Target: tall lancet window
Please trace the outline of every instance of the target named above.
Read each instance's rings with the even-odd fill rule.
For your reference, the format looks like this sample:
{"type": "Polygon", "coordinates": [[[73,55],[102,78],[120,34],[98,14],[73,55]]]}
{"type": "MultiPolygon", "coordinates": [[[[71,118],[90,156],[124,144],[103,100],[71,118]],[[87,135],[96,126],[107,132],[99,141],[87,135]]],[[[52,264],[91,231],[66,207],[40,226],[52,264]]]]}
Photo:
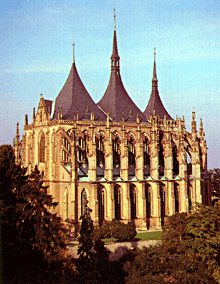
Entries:
{"type": "Polygon", "coordinates": [[[120,148],[120,141],[118,136],[114,136],[116,137],[112,140],[113,154],[113,176],[117,177],[120,176],[120,153],[121,155],[120,148]]]}
{"type": "Polygon", "coordinates": [[[150,158],[149,149],[149,145],[147,137],[146,136],[143,142],[143,148],[144,164],[144,175],[145,177],[149,175],[150,173],[150,158]]]}
{"type": "Polygon", "coordinates": [[[146,207],[146,218],[147,228],[150,228],[150,224],[151,210],[151,186],[148,184],[146,184],[145,187],[145,191],[146,207]]]}
{"type": "Polygon", "coordinates": [[[163,226],[165,221],[166,211],[166,194],[165,190],[166,190],[165,184],[161,183],[160,186],[160,201],[161,209],[160,207],[161,211],[160,209],[161,213],[161,225],[163,226]]]}
{"type": "Polygon", "coordinates": [[[136,189],[135,191],[136,187],[133,185],[134,184],[130,185],[130,212],[131,220],[135,219],[136,217],[136,189]]]}
{"type": "Polygon", "coordinates": [[[45,136],[43,133],[40,138],[39,147],[39,161],[41,162],[45,162],[45,148],[46,150],[45,143],[45,136]]]}
{"type": "Polygon", "coordinates": [[[129,167],[128,171],[129,177],[131,177],[135,176],[136,161],[135,160],[135,142],[133,137],[131,136],[127,142],[128,148],[128,163],[129,167]]]}
{"type": "Polygon", "coordinates": [[[174,185],[174,192],[175,206],[175,213],[179,212],[179,208],[180,210],[179,205],[179,184],[175,182],[174,185]]]}
{"type": "Polygon", "coordinates": [[[88,177],[88,156],[87,158],[88,151],[88,147],[87,142],[88,136],[85,134],[84,134],[78,138],[77,153],[78,175],[79,180],[83,179],[88,177]]]}
{"type": "Polygon", "coordinates": [[[104,147],[104,138],[101,134],[100,137],[96,137],[96,151],[97,167],[97,178],[100,179],[100,178],[104,177],[105,160],[104,147]]]}
{"type": "Polygon", "coordinates": [[[164,153],[162,143],[162,138],[163,138],[162,134],[160,134],[159,139],[159,175],[162,176],[164,175],[164,153]]]}
{"type": "Polygon", "coordinates": [[[104,188],[101,186],[99,186],[97,190],[98,204],[98,213],[99,225],[102,225],[105,217],[105,201],[104,188]]]}
{"type": "Polygon", "coordinates": [[[65,162],[70,162],[70,144],[68,140],[64,137],[62,139],[63,150],[62,148],[62,161],[65,162]]]}
{"type": "Polygon", "coordinates": [[[178,175],[179,173],[179,166],[178,157],[177,148],[175,144],[173,143],[172,147],[173,157],[173,173],[174,175],[178,175]]]}
{"type": "Polygon", "coordinates": [[[88,150],[86,136],[82,136],[84,137],[79,137],[78,140],[78,162],[82,164],[82,163],[84,164],[88,164],[87,154],[88,150]]]}
{"type": "Polygon", "coordinates": [[[121,197],[120,186],[116,185],[114,188],[114,192],[115,208],[115,218],[116,220],[120,220],[121,218],[121,197]]]}

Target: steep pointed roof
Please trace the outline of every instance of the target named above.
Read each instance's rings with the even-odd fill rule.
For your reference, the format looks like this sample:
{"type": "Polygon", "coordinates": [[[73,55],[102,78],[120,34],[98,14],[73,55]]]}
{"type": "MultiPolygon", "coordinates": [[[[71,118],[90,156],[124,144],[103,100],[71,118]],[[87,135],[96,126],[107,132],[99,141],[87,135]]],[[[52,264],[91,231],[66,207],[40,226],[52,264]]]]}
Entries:
{"type": "Polygon", "coordinates": [[[120,58],[118,54],[116,31],[114,28],[113,41],[113,49],[111,59],[111,73],[109,83],[105,93],[101,100],[98,102],[98,106],[106,113],[110,112],[109,113],[112,120],[118,121],[122,121],[122,114],[124,114],[124,121],[136,122],[137,118],[137,114],[138,114],[140,121],[146,121],[146,118],[143,114],[131,99],[125,89],[121,79],[120,72],[120,58]]]}
{"type": "Polygon", "coordinates": [[[155,115],[159,115],[159,118],[163,119],[165,115],[166,117],[166,119],[172,120],[172,118],[168,113],[163,105],[163,104],[159,95],[158,86],[158,82],[156,70],[156,53],[154,50],[154,62],[153,71],[152,86],[152,90],[151,95],[146,108],[144,112],[143,112],[145,116],[146,116],[148,120],[153,113],[155,109],[155,115]]]}
{"type": "Polygon", "coordinates": [[[71,120],[76,119],[77,115],[79,120],[89,120],[91,112],[94,112],[94,120],[102,121],[106,121],[106,115],[99,108],[92,99],[82,82],[80,78],[75,64],[75,60],[74,60],[68,77],[64,85],[56,99],[54,112],[53,119],[58,119],[58,115],[59,111],[62,112],[63,119],[71,120]]]}

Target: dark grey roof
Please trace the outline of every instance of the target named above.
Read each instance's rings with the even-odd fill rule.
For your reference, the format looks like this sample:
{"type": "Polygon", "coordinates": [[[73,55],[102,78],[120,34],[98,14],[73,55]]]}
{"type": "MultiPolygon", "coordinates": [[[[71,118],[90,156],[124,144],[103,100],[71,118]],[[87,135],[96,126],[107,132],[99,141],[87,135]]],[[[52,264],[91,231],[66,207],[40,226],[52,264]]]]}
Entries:
{"type": "Polygon", "coordinates": [[[113,42],[113,50],[111,58],[111,73],[109,83],[105,93],[101,100],[98,103],[99,106],[106,114],[108,111],[111,118],[116,121],[122,121],[122,115],[124,112],[124,120],[131,122],[136,122],[137,118],[137,114],[138,114],[140,121],[146,121],[146,117],[143,114],[131,99],[125,89],[121,79],[120,72],[120,68],[118,51],[117,44],[116,32],[114,29],[113,42]]]}
{"type": "Polygon", "coordinates": [[[45,100],[46,105],[47,109],[47,110],[51,116],[52,109],[52,105],[53,101],[49,100],[45,100]]]}
{"type": "Polygon", "coordinates": [[[140,121],[146,121],[146,119],[142,112],[141,112],[131,99],[126,91],[124,87],[121,79],[120,72],[113,70],[111,73],[109,83],[106,91],[104,95],[98,104],[102,110],[103,109],[107,114],[108,111],[111,118],[116,121],[122,121],[122,115],[124,112],[124,120],[128,122],[136,122],[137,118],[137,114],[138,114],[140,121]]]}
{"type": "Polygon", "coordinates": [[[59,108],[62,108],[63,119],[71,120],[76,119],[78,112],[78,120],[89,120],[92,112],[94,112],[94,119],[100,121],[106,121],[106,115],[98,107],[94,102],[84,86],[79,76],[74,62],[73,64],[68,77],[62,89],[56,99],[54,112],[53,119],[58,119],[59,108]]]}
{"type": "Polygon", "coordinates": [[[171,120],[172,120],[172,118],[166,110],[163,104],[159,95],[158,87],[158,83],[156,71],[156,62],[154,58],[153,76],[152,83],[152,90],[151,95],[148,102],[147,106],[144,112],[143,112],[146,117],[147,117],[148,121],[150,117],[154,112],[155,110],[155,114],[159,116],[160,119],[164,119],[164,116],[166,116],[166,119],[171,120]]]}

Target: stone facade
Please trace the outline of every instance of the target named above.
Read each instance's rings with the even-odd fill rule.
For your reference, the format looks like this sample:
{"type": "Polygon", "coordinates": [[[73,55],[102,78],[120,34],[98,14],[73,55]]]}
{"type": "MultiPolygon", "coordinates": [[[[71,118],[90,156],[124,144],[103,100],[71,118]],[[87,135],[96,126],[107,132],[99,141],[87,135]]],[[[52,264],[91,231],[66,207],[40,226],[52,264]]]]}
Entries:
{"type": "MultiPolygon", "coordinates": [[[[16,161],[27,167],[29,173],[37,164],[40,171],[44,171],[44,183],[49,186],[49,192],[58,203],[57,212],[64,219],[73,219],[77,231],[80,216],[83,212],[86,198],[89,202],[89,206],[92,210],[91,216],[95,224],[102,224],[103,220],[111,220],[115,218],[124,222],[134,220],[137,228],[144,229],[155,228],[160,230],[167,217],[177,212],[188,212],[196,201],[210,206],[211,199],[210,192],[210,184],[207,174],[207,149],[203,127],[201,119],[198,134],[196,125],[195,112],[192,113],[191,133],[186,131],[184,117],[173,119],[168,115],[161,118],[161,113],[157,112],[157,106],[153,107],[153,112],[145,121],[140,119],[143,114],[129,112],[128,118],[122,111],[121,120],[112,118],[111,113],[102,112],[105,118],[97,119],[95,111],[87,111],[82,119],[79,111],[70,119],[66,118],[62,107],[55,109],[56,117],[51,115],[52,103],[41,96],[37,112],[33,111],[33,121],[29,125],[27,116],[25,116],[24,136],[20,142],[18,124],[14,145],[16,161]]],[[[119,72],[119,61],[118,50],[114,50],[116,42],[116,32],[114,33],[111,76],[119,72]]],[[[154,57],[154,71],[151,98],[153,94],[153,89],[157,89],[156,66],[154,57]]],[[[71,76],[76,76],[73,69],[71,76]]],[[[78,79],[77,84],[82,84],[78,79]]],[[[126,104],[125,108],[130,109],[126,104]]]]}

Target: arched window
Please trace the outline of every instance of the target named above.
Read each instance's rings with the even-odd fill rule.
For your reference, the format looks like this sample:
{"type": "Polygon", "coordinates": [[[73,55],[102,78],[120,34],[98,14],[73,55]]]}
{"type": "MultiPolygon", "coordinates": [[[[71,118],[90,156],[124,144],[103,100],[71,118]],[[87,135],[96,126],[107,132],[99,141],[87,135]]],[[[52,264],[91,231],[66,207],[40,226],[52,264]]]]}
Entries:
{"type": "Polygon", "coordinates": [[[151,193],[150,186],[151,185],[147,184],[145,186],[145,191],[146,207],[146,214],[147,228],[150,228],[150,224],[151,210],[151,193]]]}
{"type": "Polygon", "coordinates": [[[62,154],[62,161],[65,162],[70,162],[70,144],[68,140],[64,137],[62,137],[62,147],[63,145],[62,154]]]}
{"type": "Polygon", "coordinates": [[[129,137],[131,138],[127,141],[128,149],[128,166],[129,164],[128,174],[130,178],[135,176],[136,163],[135,158],[135,142],[133,138],[134,137],[129,137]]]}
{"type": "Polygon", "coordinates": [[[192,185],[190,184],[189,183],[187,188],[188,200],[188,210],[190,211],[192,208],[192,185]]]}
{"type": "Polygon", "coordinates": [[[46,135],[42,134],[40,139],[39,148],[39,161],[41,162],[45,162],[45,147],[46,149],[45,144],[45,136],[46,135]]]}
{"type": "Polygon", "coordinates": [[[164,221],[164,219],[166,211],[166,196],[165,189],[165,185],[161,183],[160,186],[160,193],[161,209],[161,223],[162,227],[164,224],[165,219],[164,221]]]}
{"type": "Polygon", "coordinates": [[[83,137],[79,137],[78,140],[78,161],[79,163],[83,163],[88,165],[87,153],[88,151],[87,143],[86,138],[84,135],[83,137]]]}
{"type": "Polygon", "coordinates": [[[81,215],[84,215],[86,212],[86,205],[88,204],[87,193],[85,189],[83,189],[81,193],[81,215]]]}
{"type": "Polygon", "coordinates": [[[159,174],[160,176],[164,176],[164,154],[162,144],[162,134],[160,134],[159,145],[159,174]]]}
{"type": "Polygon", "coordinates": [[[191,154],[189,150],[187,149],[186,155],[187,159],[187,175],[191,175],[192,173],[192,167],[191,154]]]}
{"type": "Polygon", "coordinates": [[[102,136],[99,138],[96,137],[96,154],[97,162],[97,166],[101,166],[99,167],[103,168],[105,164],[104,145],[103,138],[102,136]]]}
{"type": "Polygon", "coordinates": [[[135,219],[136,217],[136,192],[135,187],[134,185],[130,185],[130,206],[131,220],[135,219]]]}
{"type": "Polygon", "coordinates": [[[98,211],[99,225],[102,225],[105,217],[104,210],[105,212],[104,201],[104,189],[100,186],[98,189],[97,196],[98,194],[98,211]]]}
{"type": "Polygon", "coordinates": [[[121,154],[120,149],[120,141],[118,136],[117,136],[112,140],[113,154],[113,176],[115,177],[119,177],[120,175],[120,152],[121,154]]]}
{"type": "Polygon", "coordinates": [[[177,148],[175,144],[173,142],[172,145],[173,143],[172,147],[173,161],[173,173],[174,175],[178,175],[179,173],[179,164],[177,154],[178,156],[177,152],[177,148]]]}
{"type": "Polygon", "coordinates": [[[145,138],[143,142],[143,152],[144,156],[143,154],[144,158],[144,175],[145,177],[149,175],[150,173],[150,158],[149,149],[148,140],[145,136],[145,138]]]}
{"type": "Polygon", "coordinates": [[[128,160],[129,166],[135,166],[135,148],[134,141],[133,137],[129,137],[131,138],[127,141],[128,147],[128,160]]]}
{"type": "Polygon", "coordinates": [[[174,191],[175,205],[175,213],[179,212],[179,187],[178,183],[174,183],[174,191]]]}
{"type": "Polygon", "coordinates": [[[115,218],[116,220],[120,220],[121,218],[121,199],[120,188],[117,184],[114,189],[114,193],[115,207],[115,218]]]}

